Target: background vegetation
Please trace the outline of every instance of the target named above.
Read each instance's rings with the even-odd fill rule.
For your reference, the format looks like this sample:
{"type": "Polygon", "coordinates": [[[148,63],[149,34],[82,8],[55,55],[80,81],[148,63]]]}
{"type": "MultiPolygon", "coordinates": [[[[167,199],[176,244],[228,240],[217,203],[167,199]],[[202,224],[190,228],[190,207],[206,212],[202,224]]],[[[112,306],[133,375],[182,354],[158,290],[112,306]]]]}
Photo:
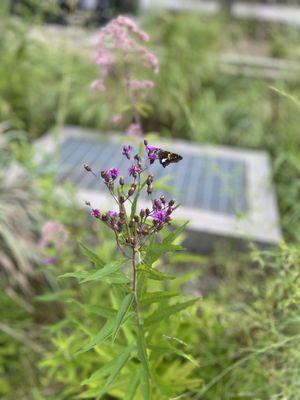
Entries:
{"type": "MultiPolygon", "coordinates": [[[[247,254],[236,254],[229,248],[218,248],[210,256],[176,255],[164,261],[165,269],[181,271],[177,284],[183,291],[192,276],[203,297],[201,302],[177,321],[172,321],[172,330],[182,341],[182,353],[175,357],[164,357],[160,373],[174,385],[174,377],[181,376],[185,382],[181,388],[186,399],[298,399],[300,395],[299,364],[300,360],[299,290],[300,268],[300,137],[299,132],[300,114],[298,104],[289,97],[300,98],[300,81],[271,81],[221,74],[219,66],[219,52],[232,49],[239,42],[250,41],[258,46],[263,42],[265,54],[299,59],[299,32],[279,26],[261,26],[253,21],[243,24],[187,14],[173,15],[168,13],[143,19],[143,26],[150,32],[161,62],[161,69],[151,99],[151,113],[143,119],[147,130],[183,139],[268,150],[272,156],[274,180],[278,197],[284,240],[280,247],[269,252],[261,252],[254,248],[247,254]],[[286,96],[273,90],[271,85],[290,95],[286,96]]],[[[0,152],[2,172],[0,178],[0,250],[1,280],[0,311],[0,397],[4,399],[69,399],[83,392],[78,382],[87,378],[105,362],[107,355],[98,349],[76,356],[80,341],[86,340],[87,328],[96,329],[101,319],[100,310],[86,311],[84,304],[108,306],[109,294],[106,287],[82,286],[56,278],[63,273],[84,268],[77,240],[95,245],[102,258],[109,260],[114,249],[113,244],[72,202],[72,190],[57,188],[53,176],[40,170],[33,162],[32,141],[51,127],[66,123],[92,127],[102,130],[110,129],[110,119],[124,103],[114,92],[109,106],[90,93],[89,85],[96,75],[96,70],[89,57],[90,49],[33,35],[32,28],[26,21],[5,16],[0,25],[0,121],[4,121],[0,152]],[[48,219],[60,220],[66,227],[69,237],[64,249],[56,255],[58,261],[51,267],[43,265],[39,249],[27,253],[24,249],[35,247],[40,237],[42,222],[48,219]],[[16,162],[22,166],[28,183],[14,187],[5,181],[8,166],[16,162]]],[[[162,387],[158,399],[168,398],[168,387],[162,387]]],[[[117,389],[112,395],[122,398],[117,389]]]]}

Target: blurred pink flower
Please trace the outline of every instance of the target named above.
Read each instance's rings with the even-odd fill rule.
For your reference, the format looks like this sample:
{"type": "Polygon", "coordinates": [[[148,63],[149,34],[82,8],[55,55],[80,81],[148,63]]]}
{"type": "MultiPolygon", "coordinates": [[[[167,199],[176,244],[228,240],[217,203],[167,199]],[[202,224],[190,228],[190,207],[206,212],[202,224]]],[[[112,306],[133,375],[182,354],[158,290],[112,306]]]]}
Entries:
{"type": "MultiPolygon", "coordinates": [[[[100,30],[94,58],[95,62],[99,68],[99,78],[92,83],[91,87],[94,91],[103,92],[107,91],[107,96],[111,102],[111,94],[115,88],[113,82],[118,82],[119,86],[118,90],[122,91],[125,95],[130,106],[126,110],[126,119],[134,121],[126,130],[128,135],[138,136],[142,134],[142,129],[140,123],[139,108],[137,107],[140,103],[145,101],[150,89],[154,88],[154,83],[152,80],[138,79],[143,77],[143,73],[149,75],[148,69],[155,73],[159,72],[159,62],[156,56],[145,48],[143,43],[149,40],[149,35],[138,27],[135,21],[123,16],[119,16],[110,22],[100,30]]],[[[122,121],[123,115],[117,114],[111,118],[112,124],[117,125],[122,121]]]]}
{"type": "Polygon", "coordinates": [[[146,52],[145,55],[146,62],[146,66],[152,68],[155,73],[158,73],[159,71],[159,63],[158,59],[155,54],[150,52],[146,52]]]}
{"type": "Polygon", "coordinates": [[[45,223],[42,228],[41,237],[39,244],[42,247],[46,247],[53,246],[57,249],[58,249],[62,248],[66,241],[68,237],[67,231],[65,229],[64,225],[57,221],[52,221],[50,220],[45,223]]]}
{"type": "Polygon", "coordinates": [[[126,132],[127,135],[132,136],[141,136],[142,134],[142,129],[139,123],[133,123],[129,125],[125,132],[126,132]]]}
{"type": "Polygon", "coordinates": [[[103,82],[102,80],[98,79],[96,80],[94,80],[91,84],[91,89],[94,91],[104,92],[106,91],[106,87],[103,82]]]}
{"type": "Polygon", "coordinates": [[[121,123],[123,119],[123,115],[121,113],[114,115],[111,119],[111,123],[114,125],[116,125],[120,123],[120,121],[121,123]]]}
{"type": "Polygon", "coordinates": [[[149,80],[132,80],[130,81],[129,82],[129,88],[132,90],[141,90],[150,89],[154,87],[154,82],[149,80]]]}

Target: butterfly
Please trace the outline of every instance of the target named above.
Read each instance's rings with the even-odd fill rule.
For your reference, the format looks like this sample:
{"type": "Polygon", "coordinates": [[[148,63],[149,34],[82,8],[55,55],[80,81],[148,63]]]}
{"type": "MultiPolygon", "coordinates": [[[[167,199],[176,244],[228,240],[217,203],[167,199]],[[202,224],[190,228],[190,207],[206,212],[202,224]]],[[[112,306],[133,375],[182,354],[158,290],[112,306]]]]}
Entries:
{"type": "Polygon", "coordinates": [[[159,148],[156,150],[156,154],[158,158],[160,163],[164,168],[168,166],[168,165],[172,163],[176,163],[182,160],[183,158],[183,157],[175,153],[169,152],[171,151],[166,151],[159,148]]]}

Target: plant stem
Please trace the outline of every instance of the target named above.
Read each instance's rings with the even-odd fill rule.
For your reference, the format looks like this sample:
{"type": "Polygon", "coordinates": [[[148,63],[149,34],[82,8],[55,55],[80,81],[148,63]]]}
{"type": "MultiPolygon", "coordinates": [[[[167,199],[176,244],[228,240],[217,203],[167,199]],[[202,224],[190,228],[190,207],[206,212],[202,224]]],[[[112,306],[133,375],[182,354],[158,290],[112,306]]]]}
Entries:
{"type": "Polygon", "coordinates": [[[138,288],[137,273],[136,256],[137,252],[135,248],[133,248],[132,258],[133,274],[133,288],[134,304],[136,313],[137,321],[137,325],[140,326],[141,326],[141,315],[139,307],[138,296],[138,288]]]}

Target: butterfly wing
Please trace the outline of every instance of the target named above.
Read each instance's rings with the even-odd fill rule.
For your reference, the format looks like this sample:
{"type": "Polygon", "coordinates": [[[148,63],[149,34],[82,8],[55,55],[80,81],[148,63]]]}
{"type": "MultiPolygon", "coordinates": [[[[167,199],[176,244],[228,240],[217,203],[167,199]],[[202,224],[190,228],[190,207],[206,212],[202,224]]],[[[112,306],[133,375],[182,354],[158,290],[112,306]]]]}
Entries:
{"type": "Polygon", "coordinates": [[[160,149],[158,149],[158,151],[157,155],[160,163],[164,168],[168,166],[168,165],[172,163],[176,163],[182,160],[182,156],[179,155],[171,152],[160,149]]]}

